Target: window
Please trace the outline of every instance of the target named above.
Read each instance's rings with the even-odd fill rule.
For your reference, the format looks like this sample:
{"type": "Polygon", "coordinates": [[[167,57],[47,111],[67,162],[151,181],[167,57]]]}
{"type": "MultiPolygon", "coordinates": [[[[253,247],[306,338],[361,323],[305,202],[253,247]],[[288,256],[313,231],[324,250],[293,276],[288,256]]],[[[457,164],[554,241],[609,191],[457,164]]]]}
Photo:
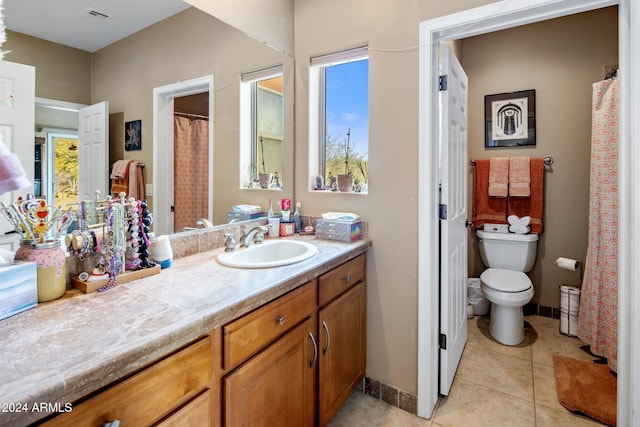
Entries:
{"type": "Polygon", "coordinates": [[[245,188],[267,188],[282,189],[283,153],[283,128],[284,124],[283,85],[283,76],[282,67],[275,67],[242,75],[241,92],[240,134],[241,148],[240,157],[241,163],[240,174],[241,186],[245,188]]]}
{"type": "Polygon", "coordinates": [[[368,49],[363,47],[333,54],[312,58],[310,72],[310,172],[317,171],[317,176],[312,178],[312,188],[316,190],[322,189],[345,192],[367,192],[368,184],[368,49]]]}

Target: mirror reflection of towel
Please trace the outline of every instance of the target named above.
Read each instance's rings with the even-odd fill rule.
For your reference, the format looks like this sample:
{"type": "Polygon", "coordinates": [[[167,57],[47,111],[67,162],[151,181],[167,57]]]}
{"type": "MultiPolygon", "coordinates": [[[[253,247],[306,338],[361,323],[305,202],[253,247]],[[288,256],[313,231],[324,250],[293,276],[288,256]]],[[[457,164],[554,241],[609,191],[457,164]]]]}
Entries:
{"type": "Polygon", "coordinates": [[[138,162],[133,161],[129,166],[128,181],[128,197],[132,197],[137,200],[140,200],[144,199],[145,193],[145,189],[143,173],[143,168],[139,166],[138,162]]]}

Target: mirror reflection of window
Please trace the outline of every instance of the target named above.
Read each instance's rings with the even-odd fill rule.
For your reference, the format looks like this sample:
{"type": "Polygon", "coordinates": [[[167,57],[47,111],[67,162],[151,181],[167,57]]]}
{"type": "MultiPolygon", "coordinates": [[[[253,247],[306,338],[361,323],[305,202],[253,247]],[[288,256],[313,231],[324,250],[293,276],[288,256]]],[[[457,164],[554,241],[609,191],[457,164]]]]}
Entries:
{"type": "Polygon", "coordinates": [[[77,109],[48,105],[35,104],[35,117],[34,184],[34,195],[39,198],[44,198],[52,206],[63,206],[70,203],[76,203],[78,199],[78,116],[77,109]]]}
{"type": "Polygon", "coordinates": [[[50,135],[49,139],[53,152],[53,194],[54,206],[63,206],[78,202],[78,138],[70,135],[64,136],[50,135]]]}
{"type": "Polygon", "coordinates": [[[281,66],[242,75],[241,91],[241,128],[240,132],[241,150],[240,187],[247,188],[280,189],[284,186],[282,180],[283,170],[284,146],[284,124],[283,75],[281,66]]]}

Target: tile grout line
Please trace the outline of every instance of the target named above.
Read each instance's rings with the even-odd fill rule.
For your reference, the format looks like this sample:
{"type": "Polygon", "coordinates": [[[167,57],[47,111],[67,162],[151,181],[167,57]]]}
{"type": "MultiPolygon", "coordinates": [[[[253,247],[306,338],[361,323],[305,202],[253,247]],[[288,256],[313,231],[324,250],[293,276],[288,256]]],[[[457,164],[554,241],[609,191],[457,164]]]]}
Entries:
{"type": "Polygon", "coordinates": [[[529,337],[529,348],[530,352],[531,370],[531,374],[533,390],[533,411],[534,409],[533,416],[534,426],[537,426],[537,414],[536,391],[536,386],[534,369],[533,346],[531,331],[528,331],[529,337]]]}

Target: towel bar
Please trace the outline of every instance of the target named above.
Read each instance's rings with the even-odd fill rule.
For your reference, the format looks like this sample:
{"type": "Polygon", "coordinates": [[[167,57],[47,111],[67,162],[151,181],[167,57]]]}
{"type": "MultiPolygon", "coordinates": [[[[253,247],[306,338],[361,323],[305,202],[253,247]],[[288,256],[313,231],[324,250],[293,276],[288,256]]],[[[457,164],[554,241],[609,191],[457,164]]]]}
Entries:
{"type": "MultiPolygon", "coordinates": [[[[554,161],[553,157],[548,156],[543,159],[545,165],[551,165],[555,162],[554,161]]],[[[471,166],[475,166],[475,158],[471,158],[469,163],[470,163],[471,166]]]]}

